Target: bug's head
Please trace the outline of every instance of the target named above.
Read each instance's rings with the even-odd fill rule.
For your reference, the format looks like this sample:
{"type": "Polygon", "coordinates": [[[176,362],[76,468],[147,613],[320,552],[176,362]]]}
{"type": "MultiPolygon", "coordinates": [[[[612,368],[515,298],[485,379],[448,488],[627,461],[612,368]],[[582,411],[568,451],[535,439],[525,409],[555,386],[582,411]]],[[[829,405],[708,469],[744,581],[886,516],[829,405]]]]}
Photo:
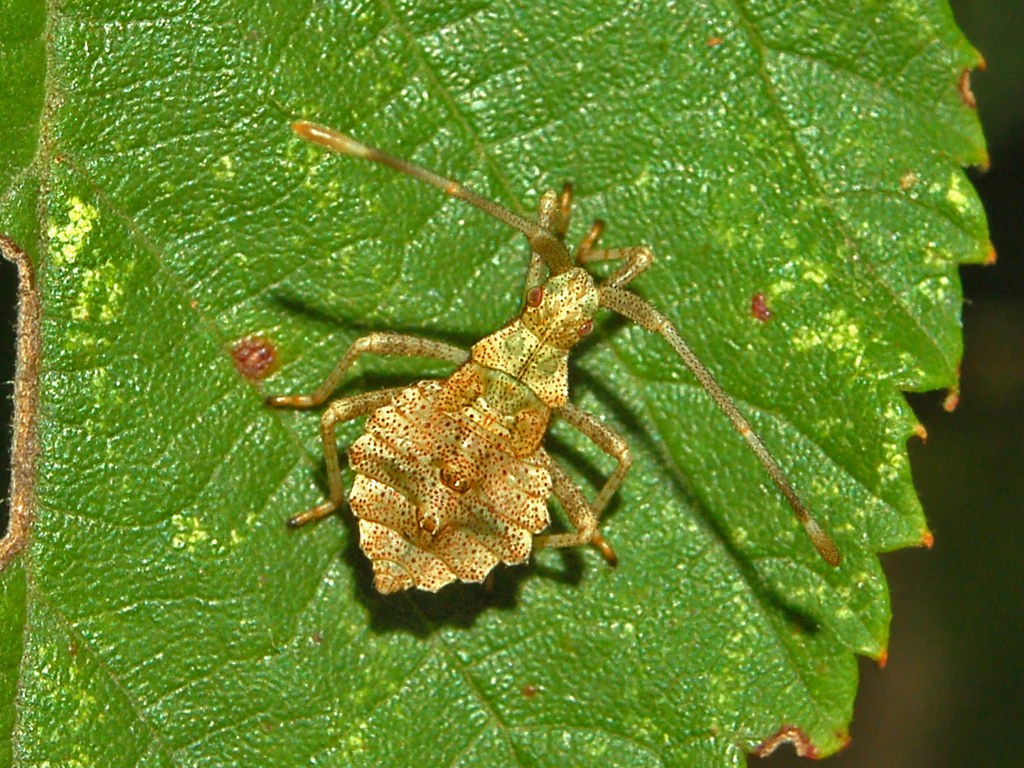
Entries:
{"type": "Polygon", "coordinates": [[[564,349],[570,349],[583,337],[590,333],[593,327],[592,319],[599,307],[599,293],[590,274],[582,268],[574,268],[550,277],[546,283],[533,287],[528,291],[522,317],[523,324],[550,345],[564,349]]]}

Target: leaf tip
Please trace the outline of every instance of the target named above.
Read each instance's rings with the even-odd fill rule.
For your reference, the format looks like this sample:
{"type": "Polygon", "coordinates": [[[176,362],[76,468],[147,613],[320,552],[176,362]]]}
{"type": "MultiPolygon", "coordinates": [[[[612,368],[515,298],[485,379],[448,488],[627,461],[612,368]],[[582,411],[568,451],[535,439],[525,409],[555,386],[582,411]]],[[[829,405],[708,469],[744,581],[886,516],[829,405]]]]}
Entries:
{"type": "Polygon", "coordinates": [[[962,70],[958,79],[957,86],[961,99],[965,105],[971,109],[976,109],[977,105],[976,100],[971,87],[970,79],[972,69],[966,68],[962,70]]]}
{"type": "Polygon", "coordinates": [[[954,412],[959,405],[960,397],[960,387],[959,383],[960,375],[960,371],[958,366],[957,375],[957,380],[955,384],[949,388],[942,404],[943,409],[948,413],[954,412]]]}
{"type": "Polygon", "coordinates": [[[932,549],[934,542],[934,536],[930,530],[925,529],[921,536],[920,542],[920,546],[927,549],[932,549]]]}

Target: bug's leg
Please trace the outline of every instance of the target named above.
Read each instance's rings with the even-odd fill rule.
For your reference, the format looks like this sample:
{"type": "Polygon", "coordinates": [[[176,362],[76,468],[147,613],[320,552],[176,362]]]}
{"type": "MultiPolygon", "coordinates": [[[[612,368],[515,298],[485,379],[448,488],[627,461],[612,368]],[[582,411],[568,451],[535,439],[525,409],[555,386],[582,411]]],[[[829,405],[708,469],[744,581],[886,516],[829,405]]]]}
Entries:
{"type": "Polygon", "coordinates": [[[597,529],[598,517],[584,497],[581,490],[556,462],[550,460],[549,469],[552,480],[553,493],[562,505],[571,524],[576,530],[571,532],[542,535],[535,538],[534,543],[536,547],[572,547],[589,543],[597,547],[608,564],[614,567],[618,564],[618,559],[612,547],[597,529]]]}
{"type": "Polygon", "coordinates": [[[575,255],[576,261],[581,265],[591,261],[608,260],[604,257],[594,258],[592,254],[600,254],[607,253],[607,251],[596,251],[594,248],[602,235],[604,226],[604,222],[600,219],[595,219],[590,230],[580,243],[577,248],[575,255]]]}
{"type": "MultiPolygon", "coordinates": [[[[578,250],[578,260],[583,263],[624,259],[625,263],[602,283],[602,287],[622,288],[648,269],[653,261],[653,254],[647,246],[637,246],[628,248],[589,250],[581,254],[578,250]]],[[[586,237],[579,247],[582,251],[587,241],[586,237]]]]}
{"type": "MultiPolygon", "coordinates": [[[[628,260],[626,265],[599,287],[600,305],[629,319],[644,329],[661,335],[672,347],[711,398],[745,440],[776,486],[784,496],[822,558],[831,565],[838,566],[842,558],[831,538],[814,518],[788,481],[780,466],[732,400],[723,390],[708,368],[703,364],[667,318],[639,296],[613,283],[617,275],[627,272],[632,264],[643,264],[643,258],[634,254],[628,260]]],[[[647,264],[651,253],[647,251],[647,264]]]]}
{"type": "Polygon", "coordinates": [[[611,498],[621,485],[632,463],[632,457],[628,443],[616,432],[592,415],[568,403],[556,411],[562,418],[593,442],[602,450],[617,461],[617,466],[593,501],[590,506],[596,516],[600,517],[611,498]]]}
{"type": "Polygon", "coordinates": [[[572,185],[567,182],[563,187],[560,193],[556,194],[553,190],[549,190],[542,195],[538,205],[538,223],[540,227],[546,230],[560,240],[564,240],[569,226],[572,205],[573,191],[572,185]]]}
{"type": "Polygon", "coordinates": [[[326,517],[338,509],[344,501],[344,491],[338,457],[335,429],[337,425],[374,411],[390,402],[393,397],[402,388],[389,388],[372,392],[359,394],[333,401],[321,416],[321,436],[326,466],[329,490],[328,499],[320,504],[289,519],[288,526],[297,527],[326,517]]]}
{"type": "MultiPolygon", "coordinates": [[[[538,225],[560,240],[564,240],[568,228],[572,199],[572,186],[566,182],[560,194],[556,194],[552,189],[542,195],[538,205],[538,225]]],[[[533,288],[544,283],[548,267],[542,254],[536,251],[532,251],[524,291],[524,296],[533,288]]]]}
{"type": "Polygon", "coordinates": [[[566,182],[563,186],[558,198],[558,207],[556,212],[557,216],[550,229],[555,234],[561,239],[564,239],[567,233],[570,221],[574,191],[571,183],[566,182]]]}
{"type": "Polygon", "coordinates": [[[328,399],[347,371],[362,354],[370,354],[430,358],[462,364],[468,357],[468,353],[454,346],[434,340],[390,332],[377,332],[357,339],[349,348],[331,373],[311,395],[278,395],[266,397],[267,405],[278,407],[309,408],[320,405],[328,399]]]}

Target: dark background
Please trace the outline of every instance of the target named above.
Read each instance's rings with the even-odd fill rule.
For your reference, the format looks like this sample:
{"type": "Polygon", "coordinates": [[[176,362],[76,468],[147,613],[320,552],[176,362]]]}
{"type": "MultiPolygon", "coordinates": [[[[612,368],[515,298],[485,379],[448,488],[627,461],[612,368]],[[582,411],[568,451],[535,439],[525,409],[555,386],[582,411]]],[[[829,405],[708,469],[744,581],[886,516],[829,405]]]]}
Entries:
{"type": "MultiPolygon", "coordinates": [[[[942,409],[943,393],[909,398],[929,435],[926,445],[912,440],[911,455],[916,482],[935,537],[934,549],[895,553],[883,557],[890,578],[894,616],[888,666],[880,671],[873,662],[861,660],[862,683],[849,748],[828,763],[835,766],[974,767],[1024,765],[1024,563],[1018,533],[1024,502],[1024,210],[1024,2],[1020,0],[954,1],[955,16],[968,37],[987,59],[987,71],[973,74],[972,83],[989,145],[991,168],[971,173],[987,211],[998,262],[994,267],[966,267],[962,271],[966,303],[964,318],[966,343],[960,405],[952,415],[942,409]]],[[[0,422],[9,426],[13,371],[16,272],[13,266],[0,258],[0,382],[3,386],[0,422]]],[[[751,757],[751,765],[782,766],[805,765],[785,746],[765,762],[751,757]]],[[[9,466],[9,427],[1,440],[4,465],[9,466]]],[[[0,516],[0,531],[7,517],[6,502],[0,516]]]]}

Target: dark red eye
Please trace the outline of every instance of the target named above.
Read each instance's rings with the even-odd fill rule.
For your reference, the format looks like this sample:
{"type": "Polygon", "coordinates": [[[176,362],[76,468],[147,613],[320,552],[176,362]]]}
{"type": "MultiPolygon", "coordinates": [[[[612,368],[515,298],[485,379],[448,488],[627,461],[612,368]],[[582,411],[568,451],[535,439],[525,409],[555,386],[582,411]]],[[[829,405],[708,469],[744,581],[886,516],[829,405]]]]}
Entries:
{"type": "Polygon", "coordinates": [[[577,330],[577,332],[580,337],[584,337],[591,333],[593,329],[593,322],[590,320],[586,320],[577,330]]]}
{"type": "Polygon", "coordinates": [[[542,302],[544,294],[544,286],[537,286],[529,290],[526,299],[528,305],[532,307],[538,307],[542,302]]]}

